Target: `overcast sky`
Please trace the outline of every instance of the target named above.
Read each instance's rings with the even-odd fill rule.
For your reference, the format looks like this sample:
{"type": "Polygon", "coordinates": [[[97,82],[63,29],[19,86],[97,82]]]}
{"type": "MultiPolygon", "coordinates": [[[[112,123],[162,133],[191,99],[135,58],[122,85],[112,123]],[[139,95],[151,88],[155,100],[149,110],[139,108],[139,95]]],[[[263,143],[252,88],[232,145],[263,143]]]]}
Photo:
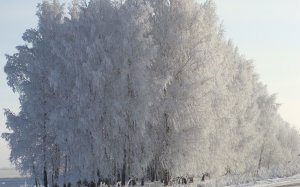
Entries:
{"type": "MultiPolygon", "coordinates": [[[[260,80],[267,85],[270,93],[277,93],[277,102],[281,104],[280,113],[284,119],[299,129],[300,129],[300,31],[300,0],[215,0],[217,7],[217,13],[224,25],[226,37],[231,39],[239,48],[241,53],[248,59],[253,59],[256,68],[256,72],[260,75],[260,80]]],[[[16,52],[15,46],[22,44],[21,36],[24,31],[37,25],[37,19],[35,15],[36,9],[36,4],[42,0],[5,0],[1,0],[0,3],[0,103],[0,109],[9,108],[16,112],[19,110],[18,98],[6,84],[6,74],[2,71],[6,61],[4,55],[6,53],[11,54],[16,52]]],[[[9,155],[9,151],[5,141],[0,139],[0,168],[11,166],[8,160],[9,155]]],[[[5,118],[2,111],[0,113],[0,133],[7,131],[5,127],[5,118]]]]}

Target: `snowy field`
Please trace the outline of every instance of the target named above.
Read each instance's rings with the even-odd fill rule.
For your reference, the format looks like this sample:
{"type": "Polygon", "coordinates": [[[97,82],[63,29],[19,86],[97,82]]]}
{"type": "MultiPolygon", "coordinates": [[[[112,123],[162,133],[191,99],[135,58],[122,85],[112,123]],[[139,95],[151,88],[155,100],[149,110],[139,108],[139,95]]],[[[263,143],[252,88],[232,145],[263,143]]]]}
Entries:
{"type": "MultiPolygon", "coordinates": [[[[300,175],[295,175],[295,176],[284,178],[269,179],[261,181],[259,181],[255,183],[242,184],[229,186],[227,187],[290,187],[288,186],[295,187],[300,187],[300,175]]],[[[21,177],[18,172],[13,169],[0,169],[0,187],[30,187],[32,186],[30,181],[25,177],[21,177]]],[[[187,185],[176,185],[172,187],[201,187],[212,186],[214,185],[209,185],[210,181],[209,182],[208,180],[206,184],[199,182],[201,181],[196,179],[195,178],[194,183],[187,185]]],[[[146,182],[144,187],[163,187],[163,186],[160,182],[148,183],[146,182]]],[[[136,187],[140,187],[138,184],[136,187]]],[[[103,185],[103,187],[105,186],[107,185],[103,185]]]]}
{"type": "MultiPolygon", "coordinates": [[[[298,176],[298,178],[277,179],[276,179],[261,181],[260,181],[255,184],[249,184],[241,185],[229,186],[232,187],[300,187],[300,176],[298,176]]],[[[31,185],[27,183],[27,182],[26,178],[0,178],[0,187],[31,187],[31,185]]],[[[192,185],[177,185],[174,187],[204,187],[207,185],[201,184],[203,185],[190,184],[192,185]]],[[[162,187],[164,186],[160,184],[149,183],[144,185],[146,186],[144,187],[162,187]]],[[[139,187],[138,184],[137,187],[139,187]]]]}
{"type": "MultiPolygon", "coordinates": [[[[283,178],[271,179],[269,179],[261,181],[258,181],[255,183],[241,184],[237,185],[227,186],[228,187],[300,187],[300,175],[296,175],[292,177],[283,178]]],[[[205,184],[204,184],[200,182],[195,182],[195,183],[188,185],[175,185],[175,187],[204,187],[211,186],[213,185],[209,185],[209,182],[205,184]]],[[[146,187],[163,187],[163,185],[151,183],[149,183],[144,186],[146,187]]]]}
{"type": "Polygon", "coordinates": [[[0,178],[17,178],[21,177],[19,173],[13,168],[0,168],[0,178]]]}
{"type": "Polygon", "coordinates": [[[28,181],[25,177],[21,177],[17,171],[11,168],[1,168],[0,171],[0,187],[22,187],[26,186],[26,185],[28,181]]]}
{"type": "Polygon", "coordinates": [[[26,178],[0,178],[0,187],[26,187],[24,186],[29,187],[29,184],[28,186],[26,178]]]}
{"type": "MultiPolygon", "coordinates": [[[[256,183],[252,183],[235,185],[227,186],[225,187],[300,187],[300,175],[296,175],[294,176],[285,178],[281,178],[269,179],[261,181],[257,181],[256,183]]],[[[196,180],[195,183],[194,183],[187,185],[175,185],[175,187],[203,187],[212,186],[214,185],[209,185],[209,181],[206,183],[201,183],[201,182],[196,180]]],[[[152,183],[146,183],[145,187],[163,187],[163,185],[156,183],[158,184],[152,183]]]]}
{"type": "Polygon", "coordinates": [[[250,186],[257,187],[290,187],[288,186],[295,187],[300,187],[300,175],[295,175],[295,176],[284,178],[270,179],[256,182],[256,184],[243,185],[241,186],[248,187],[252,187],[250,186]]]}
{"type": "MultiPolygon", "coordinates": [[[[300,187],[300,175],[296,175],[296,176],[285,178],[270,179],[256,182],[255,184],[253,183],[243,184],[228,186],[226,187],[300,187]]],[[[207,184],[196,181],[198,182],[196,182],[188,185],[176,185],[171,187],[204,187],[211,186],[213,185],[209,185],[209,180],[207,184]]],[[[145,183],[145,187],[165,187],[160,183],[145,183]]],[[[137,187],[140,187],[138,184],[137,187]]],[[[170,187],[172,186],[167,186],[170,187]]]]}

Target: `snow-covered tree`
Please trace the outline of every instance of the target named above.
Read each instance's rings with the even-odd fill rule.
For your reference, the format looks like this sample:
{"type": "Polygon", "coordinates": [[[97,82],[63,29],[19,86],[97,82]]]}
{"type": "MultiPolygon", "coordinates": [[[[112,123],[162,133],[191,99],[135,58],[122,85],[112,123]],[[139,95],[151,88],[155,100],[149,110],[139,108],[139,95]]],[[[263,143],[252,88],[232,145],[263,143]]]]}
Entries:
{"type": "Polygon", "coordinates": [[[207,172],[213,177],[243,173],[258,174],[259,170],[285,164],[295,159],[299,153],[300,140],[298,132],[287,124],[279,115],[275,96],[268,93],[265,85],[260,83],[252,62],[244,58],[233,44],[225,39],[222,28],[215,13],[215,5],[211,0],[201,4],[195,0],[163,0],[159,1],[145,0],[97,0],[85,1],[73,0],[67,12],[57,0],[39,3],[37,15],[39,19],[38,28],[25,31],[23,38],[26,44],[18,47],[18,53],[7,57],[6,72],[9,86],[20,95],[21,108],[18,115],[6,110],[7,126],[12,132],[1,135],[8,141],[11,148],[11,160],[21,172],[32,174],[37,184],[54,185],[61,183],[90,181],[95,183],[101,181],[111,182],[122,180],[123,184],[132,176],[154,180],[162,180],[166,183],[173,177],[187,174],[201,176],[207,172]]]}

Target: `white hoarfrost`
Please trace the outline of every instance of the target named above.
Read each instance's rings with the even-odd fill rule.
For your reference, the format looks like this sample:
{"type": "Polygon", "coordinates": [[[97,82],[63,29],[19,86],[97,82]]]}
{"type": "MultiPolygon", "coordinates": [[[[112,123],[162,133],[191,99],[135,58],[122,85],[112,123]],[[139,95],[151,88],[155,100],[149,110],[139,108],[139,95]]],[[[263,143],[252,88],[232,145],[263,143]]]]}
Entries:
{"type": "Polygon", "coordinates": [[[278,106],[274,95],[268,94],[266,86],[259,82],[253,63],[239,54],[237,48],[229,41],[225,40],[222,27],[219,25],[213,2],[209,0],[201,4],[195,0],[92,0],[88,2],[74,0],[66,13],[63,5],[55,0],[44,2],[38,5],[38,13],[39,23],[37,28],[27,30],[23,36],[26,45],[18,46],[16,54],[8,55],[5,69],[9,86],[20,95],[21,108],[18,115],[6,110],[7,126],[11,131],[2,135],[8,141],[11,148],[11,160],[21,172],[31,175],[36,184],[51,185],[72,182],[100,182],[113,183],[120,180],[124,182],[133,176],[146,180],[160,180],[166,183],[173,177],[186,175],[202,177],[205,173],[213,179],[221,177],[248,176],[259,177],[262,171],[274,171],[273,168],[287,166],[289,162],[294,162],[299,154],[300,139],[298,132],[282,119],[277,112],[278,106]]]}

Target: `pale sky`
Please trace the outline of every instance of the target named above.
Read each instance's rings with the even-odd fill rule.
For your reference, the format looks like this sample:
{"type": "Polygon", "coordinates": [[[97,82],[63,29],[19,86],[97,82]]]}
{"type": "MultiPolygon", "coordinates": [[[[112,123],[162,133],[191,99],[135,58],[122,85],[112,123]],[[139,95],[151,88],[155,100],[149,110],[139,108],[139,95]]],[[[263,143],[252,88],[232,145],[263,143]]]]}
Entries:
{"type": "MultiPolygon", "coordinates": [[[[279,111],[284,119],[299,129],[300,129],[300,31],[300,0],[215,0],[217,7],[217,13],[224,25],[226,37],[231,39],[239,48],[241,53],[248,59],[253,59],[256,68],[256,72],[260,75],[260,80],[267,85],[270,93],[277,93],[277,102],[282,105],[279,111]]],[[[5,127],[5,119],[2,108],[9,108],[16,112],[18,111],[18,96],[12,92],[6,83],[6,76],[3,70],[6,60],[4,56],[5,53],[11,54],[16,52],[15,46],[22,44],[21,36],[24,31],[37,25],[37,19],[35,15],[36,9],[36,4],[42,0],[0,0],[0,100],[0,134],[7,131],[5,127]]],[[[0,168],[11,166],[8,160],[9,154],[9,150],[5,141],[0,138],[0,168]]]]}

